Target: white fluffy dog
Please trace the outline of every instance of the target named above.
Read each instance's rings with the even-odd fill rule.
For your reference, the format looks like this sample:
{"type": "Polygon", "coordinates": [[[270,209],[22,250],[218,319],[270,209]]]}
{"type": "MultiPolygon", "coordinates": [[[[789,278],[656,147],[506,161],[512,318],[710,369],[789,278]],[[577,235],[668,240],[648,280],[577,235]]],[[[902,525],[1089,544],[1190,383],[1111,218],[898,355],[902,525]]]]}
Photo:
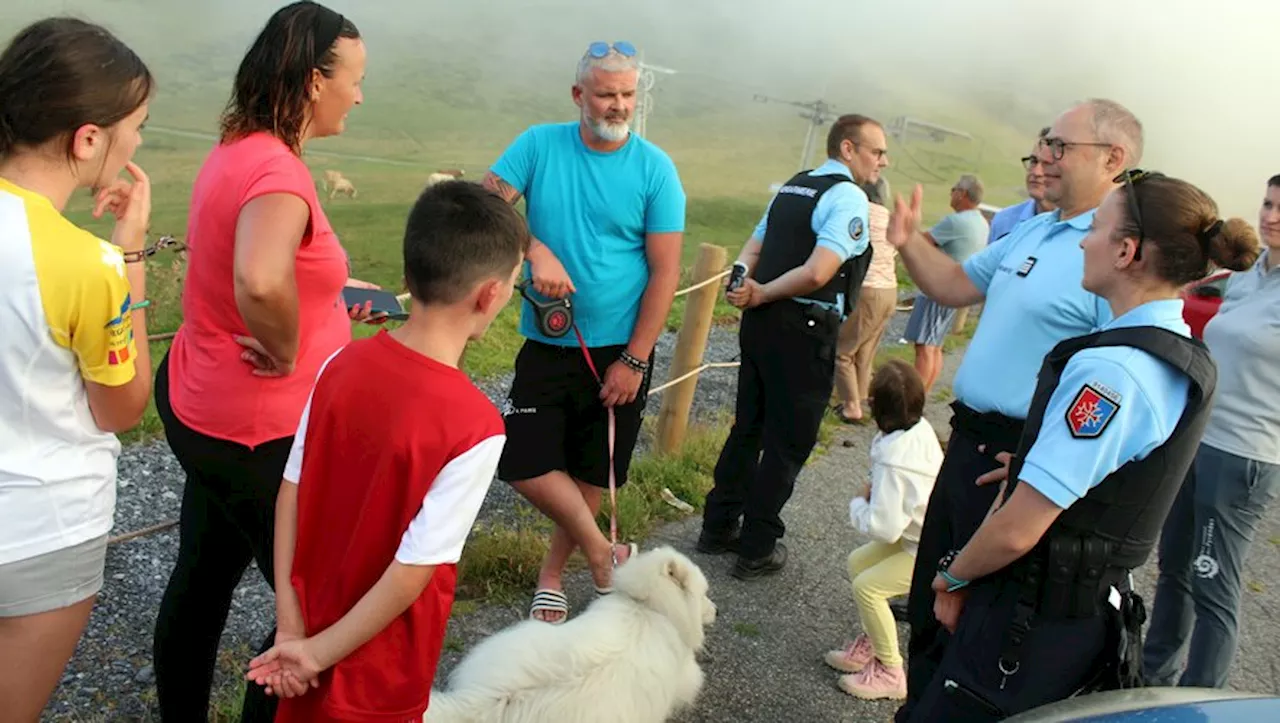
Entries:
{"type": "Polygon", "coordinates": [[[613,593],[595,600],[581,615],[557,626],[534,620],[525,620],[479,643],[450,675],[448,691],[433,691],[425,722],[434,723],[663,723],[676,711],[693,703],[703,686],[703,674],[695,658],[705,639],[704,627],[713,623],[717,613],[704,574],[691,560],[668,546],[643,553],[616,568],[613,593]]]}

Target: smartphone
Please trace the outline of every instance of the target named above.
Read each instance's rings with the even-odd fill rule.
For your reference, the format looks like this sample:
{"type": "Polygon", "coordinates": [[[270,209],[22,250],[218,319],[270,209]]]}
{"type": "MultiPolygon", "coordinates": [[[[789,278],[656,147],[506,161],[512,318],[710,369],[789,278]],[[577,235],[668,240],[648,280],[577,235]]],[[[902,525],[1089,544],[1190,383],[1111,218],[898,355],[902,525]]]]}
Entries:
{"type": "Polygon", "coordinates": [[[376,315],[385,314],[389,319],[402,321],[408,318],[408,314],[398,300],[395,294],[381,289],[369,289],[353,287],[344,287],[342,293],[344,305],[348,309],[355,306],[364,306],[366,302],[372,302],[371,312],[376,315]]]}

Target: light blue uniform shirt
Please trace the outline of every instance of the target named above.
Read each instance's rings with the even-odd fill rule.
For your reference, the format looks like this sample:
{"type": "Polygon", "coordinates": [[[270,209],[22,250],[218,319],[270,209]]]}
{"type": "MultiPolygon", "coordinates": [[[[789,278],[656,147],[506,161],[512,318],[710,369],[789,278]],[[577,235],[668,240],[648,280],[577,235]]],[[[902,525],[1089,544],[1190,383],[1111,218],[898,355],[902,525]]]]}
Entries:
{"type": "MultiPolygon", "coordinates": [[[[811,217],[811,228],[817,236],[817,246],[826,248],[837,254],[842,262],[863,252],[869,243],[869,202],[865,193],[856,183],[838,183],[821,196],[811,217]]],[[[810,177],[841,175],[854,180],[848,168],[837,161],[829,159],[819,167],[809,172],[810,177]]],[[[769,205],[752,235],[763,242],[773,200],[769,205]]]]}
{"type": "MultiPolygon", "coordinates": [[[[527,198],[527,218],[531,233],[549,248],[564,267],[577,291],[571,296],[575,319],[588,347],[626,344],[630,340],[649,278],[645,234],[684,231],[686,198],[674,163],[662,149],[633,133],[623,147],[610,153],[589,149],[581,139],[578,121],[533,126],[518,136],[492,167],[492,171],[527,198]]],[[[526,338],[556,345],[577,345],[573,333],[556,339],[538,334],[529,302],[522,303],[520,331],[526,338]]]]}
{"type": "MultiPolygon", "coordinates": [[[[1186,408],[1191,381],[1182,371],[1135,347],[1112,346],[1085,349],[1075,354],[1067,363],[1046,408],[1039,436],[1028,452],[1019,479],[1033,487],[1060,508],[1068,508],[1109,475],[1128,462],[1142,460],[1169,438],[1186,408]]],[[[1106,329],[1137,326],[1156,326],[1190,338],[1190,330],[1182,316],[1183,301],[1176,299],[1147,302],[1105,325],[1106,329]]]]}
{"type": "Polygon", "coordinates": [[[1008,234],[1020,223],[1037,215],[1035,199],[1028,199],[1022,203],[1003,209],[995,214],[991,220],[989,232],[988,243],[995,242],[1008,234]]]}
{"type": "Polygon", "coordinates": [[[986,299],[976,331],[953,381],[954,394],[959,401],[978,412],[995,412],[1018,419],[1026,419],[1042,360],[1055,345],[1064,339],[1091,333],[1111,319],[1108,303],[1082,288],[1083,252],[1079,245],[1092,223],[1094,210],[1062,222],[1058,211],[1037,216],[1021,224],[1001,242],[987,247],[964,262],[963,269],[986,299]]]}

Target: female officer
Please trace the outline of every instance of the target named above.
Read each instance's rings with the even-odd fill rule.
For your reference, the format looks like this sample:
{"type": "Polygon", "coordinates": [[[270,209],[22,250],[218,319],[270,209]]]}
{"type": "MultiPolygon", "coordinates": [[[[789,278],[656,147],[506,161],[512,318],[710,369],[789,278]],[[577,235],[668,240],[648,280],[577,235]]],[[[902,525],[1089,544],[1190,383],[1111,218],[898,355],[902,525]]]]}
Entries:
{"type": "Polygon", "coordinates": [[[1199,442],[1216,382],[1216,370],[1203,344],[1191,340],[1178,295],[1181,286],[1206,275],[1209,261],[1236,270],[1247,268],[1257,256],[1257,237],[1245,221],[1218,221],[1215,202],[1193,185],[1161,175],[1130,171],[1115,180],[1126,184],[1107,195],[1081,245],[1084,252],[1083,287],[1108,301],[1114,317],[1100,332],[1060,342],[1046,357],[1016,456],[1000,455],[1005,467],[978,479],[979,485],[1009,478],[1011,494],[999,494],[994,509],[964,549],[943,556],[934,581],[936,617],[952,634],[942,663],[909,720],[996,719],[1067,697],[1082,689],[1126,685],[1138,655],[1126,632],[1140,624],[1143,605],[1128,585],[1129,571],[1146,561],[1199,442]]]}

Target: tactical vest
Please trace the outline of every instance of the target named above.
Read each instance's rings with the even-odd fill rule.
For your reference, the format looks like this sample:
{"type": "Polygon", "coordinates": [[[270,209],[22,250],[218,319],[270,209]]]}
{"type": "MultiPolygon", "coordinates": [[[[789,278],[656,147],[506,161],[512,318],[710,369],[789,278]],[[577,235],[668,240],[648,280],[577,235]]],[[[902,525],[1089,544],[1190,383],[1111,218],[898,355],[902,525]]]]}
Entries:
{"type": "MultiPolygon", "coordinates": [[[[812,177],[806,170],[792,178],[778,190],[770,208],[760,255],[753,276],[758,283],[767,283],[804,264],[812,253],[817,243],[817,235],[812,228],[812,216],[822,195],[839,183],[852,183],[851,179],[841,174],[812,177]]],[[[803,297],[841,308],[845,317],[852,312],[871,261],[872,249],[869,241],[864,252],[845,261],[827,284],[803,297]]],[[[849,231],[854,240],[871,233],[862,219],[852,222],[861,228],[850,227],[849,231]]]]}
{"type": "Polygon", "coordinates": [[[1048,354],[1042,366],[1026,424],[1011,466],[1005,501],[1013,492],[1026,455],[1038,437],[1049,401],[1069,360],[1082,349],[1110,346],[1129,346],[1146,352],[1188,375],[1191,383],[1186,407],[1170,437],[1143,459],[1130,461],[1109,475],[1057,518],[1035,549],[1021,560],[1020,574],[1025,575],[1029,568],[1043,572],[1046,585],[1044,604],[1056,609],[1052,612],[1073,617],[1090,614],[1106,575],[1139,567],[1147,561],[1195,455],[1212,407],[1217,377],[1217,369],[1204,343],[1155,326],[1116,328],[1062,341],[1048,354]],[[1073,594],[1063,588],[1076,588],[1073,594]]]}

